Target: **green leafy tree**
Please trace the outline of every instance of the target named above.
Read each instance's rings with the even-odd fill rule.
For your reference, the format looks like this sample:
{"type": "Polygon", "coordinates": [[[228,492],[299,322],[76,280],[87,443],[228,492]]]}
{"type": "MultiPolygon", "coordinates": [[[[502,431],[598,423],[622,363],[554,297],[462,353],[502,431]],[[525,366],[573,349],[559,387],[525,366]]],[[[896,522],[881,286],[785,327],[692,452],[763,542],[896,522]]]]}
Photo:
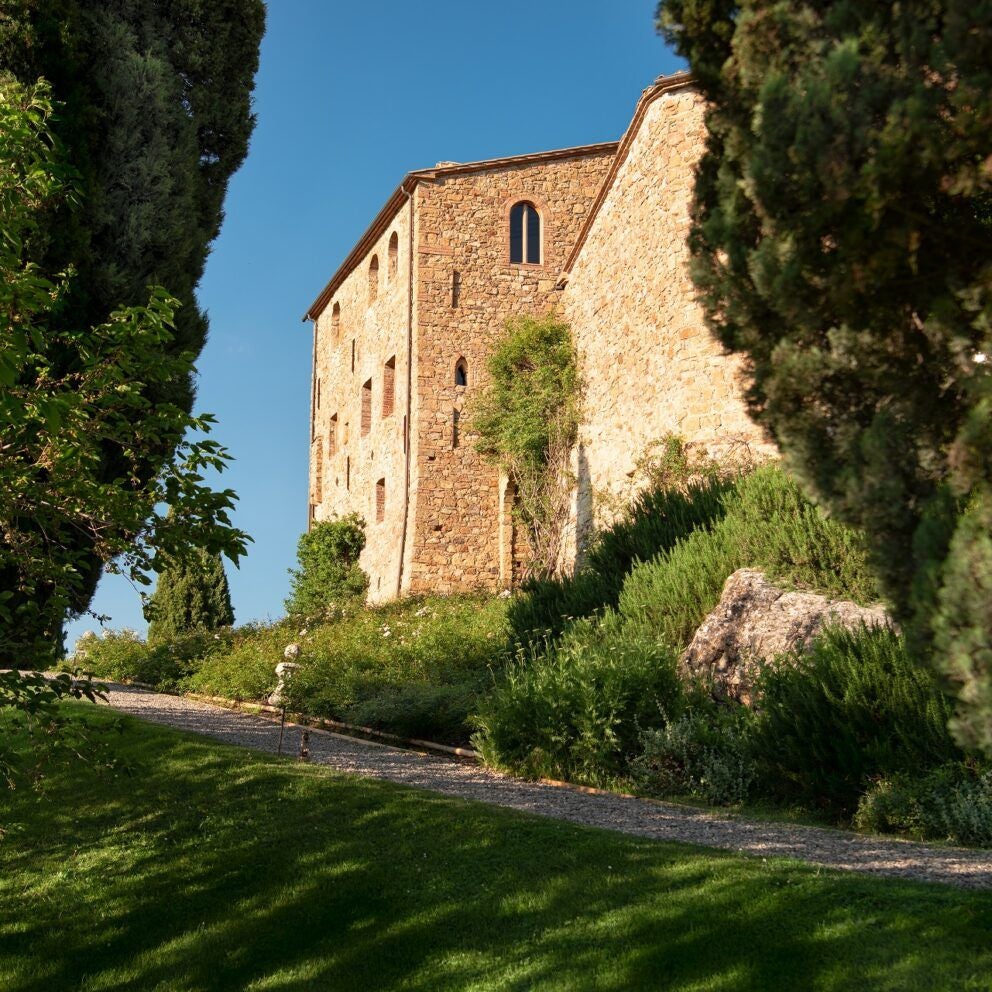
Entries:
{"type": "Polygon", "coordinates": [[[542,578],[554,574],[560,563],[562,537],[568,516],[571,479],[568,460],[576,440],[579,419],[580,379],[575,349],[569,325],[549,315],[541,318],[522,316],[508,321],[506,335],[496,346],[487,363],[489,379],[470,410],[471,429],[477,434],[476,449],[484,458],[504,472],[515,490],[516,510],[528,536],[530,554],[529,573],[542,578]]]}
{"type": "Polygon", "coordinates": [[[220,555],[213,555],[197,550],[188,560],[167,565],[159,576],[155,592],[149,602],[145,617],[150,621],[148,635],[149,641],[162,641],[196,631],[210,631],[234,624],[234,615],[226,573],[220,555]]]}
{"type": "MultiPolygon", "coordinates": [[[[98,693],[91,683],[68,676],[50,681],[17,670],[50,665],[60,652],[63,625],[85,585],[91,558],[146,585],[149,573],[198,547],[236,559],[245,551],[247,535],[231,526],[229,514],[236,497],[229,489],[216,493],[202,482],[205,470],[223,470],[228,458],[223,448],[205,437],[191,438],[188,432],[209,433],[212,418],[192,416],[175,404],[150,401],[148,388],[191,373],[192,361],[188,354],[171,355],[162,348],[171,339],[176,301],[161,289],[152,289],[145,305],[115,309],[97,328],[56,328],[48,320],[62,306],[72,273],[49,277],[32,258],[42,211],[73,198],[72,178],[50,133],[51,105],[46,85],[28,87],[0,78],[0,450],[0,668],[11,667],[0,682],[0,712],[14,716],[7,733],[31,735],[35,754],[65,745],[71,736],[57,704],[65,697],[92,698],[98,693]],[[148,447],[160,444],[163,437],[181,437],[176,451],[144,485],[134,485],[148,447]],[[105,455],[108,444],[118,450],[115,473],[107,473],[105,455]]],[[[0,755],[0,775],[12,779],[10,751],[0,755]]]]}
{"type": "Polygon", "coordinates": [[[306,618],[320,618],[326,615],[329,609],[342,601],[364,596],[368,586],[368,578],[358,564],[360,554],[366,545],[365,520],[353,513],[336,520],[316,522],[309,532],[302,534],[298,543],[298,569],[291,571],[291,593],[285,604],[290,616],[306,618]]]}
{"type": "Polygon", "coordinates": [[[931,652],[959,687],[957,734],[966,743],[992,750],[992,226],[992,4],[959,0],[909,0],[896,4],[843,0],[663,0],[658,11],[663,32],[688,61],[709,104],[707,146],[697,174],[691,233],[692,273],[713,332],[726,347],[747,357],[752,375],[747,397],[752,416],[769,431],[805,488],[831,512],[867,533],[881,586],[923,656],[931,652]]]}
{"type": "MultiPolygon", "coordinates": [[[[50,82],[59,114],[48,122],[75,177],[76,203],[55,197],[39,211],[28,251],[43,273],[75,272],[75,278],[62,285],[57,307],[47,308],[45,325],[52,335],[87,334],[120,308],[146,306],[149,284],[168,288],[168,331],[144,346],[127,367],[145,405],[131,410],[136,429],[128,440],[107,437],[98,448],[100,481],[121,486],[121,498],[144,492],[181,448],[185,427],[178,421],[155,421],[163,403],[189,414],[193,407],[194,361],[205,341],[208,323],[194,296],[211,243],[219,231],[228,179],[244,159],[254,122],[250,102],[264,20],[262,0],[13,0],[0,12],[0,71],[28,86],[41,76],[50,82]]],[[[57,539],[74,552],[73,610],[80,612],[87,608],[106,556],[88,531],[69,526],[57,539]]],[[[63,379],[77,372],[81,348],[76,342],[46,350],[53,377],[63,379]]]]}

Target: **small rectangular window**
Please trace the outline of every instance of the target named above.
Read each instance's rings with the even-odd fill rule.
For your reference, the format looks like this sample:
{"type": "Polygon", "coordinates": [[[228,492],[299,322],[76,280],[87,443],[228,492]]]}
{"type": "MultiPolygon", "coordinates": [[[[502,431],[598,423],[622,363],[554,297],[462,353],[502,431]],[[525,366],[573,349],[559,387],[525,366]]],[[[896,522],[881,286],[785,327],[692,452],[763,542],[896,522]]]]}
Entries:
{"type": "Polygon", "coordinates": [[[328,442],[328,455],[333,456],[336,454],[338,441],[337,436],[338,420],[338,416],[336,413],[331,416],[329,423],[328,442]]]}
{"type": "Polygon", "coordinates": [[[457,308],[460,303],[461,279],[461,273],[455,269],[452,274],[451,304],[452,308],[457,308]]]}
{"type": "Polygon", "coordinates": [[[458,448],[460,440],[459,434],[460,422],[460,411],[456,409],[453,409],[452,414],[452,434],[451,445],[452,449],[458,448]]]}
{"type": "Polygon", "coordinates": [[[383,522],[385,515],[385,502],[386,498],[385,487],[385,480],[384,478],[377,481],[376,486],[375,498],[376,506],[376,522],[383,522]]]}
{"type": "Polygon", "coordinates": [[[391,416],[394,412],[395,396],[395,368],[396,364],[395,355],[385,363],[384,370],[383,385],[382,414],[383,418],[391,416]]]}
{"type": "Polygon", "coordinates": [[[372,413],[372,380],[370,379],[363,384],[361,392],[361,409],[360,436],[365,437],[369,432],[371,427],[372,413]]]}

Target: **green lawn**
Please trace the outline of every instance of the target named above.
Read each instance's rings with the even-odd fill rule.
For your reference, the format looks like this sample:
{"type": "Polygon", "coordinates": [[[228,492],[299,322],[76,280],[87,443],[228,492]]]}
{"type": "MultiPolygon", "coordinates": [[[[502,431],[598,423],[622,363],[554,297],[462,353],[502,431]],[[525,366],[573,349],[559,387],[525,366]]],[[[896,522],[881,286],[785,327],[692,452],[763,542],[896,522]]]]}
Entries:
{"type": "Polygon", "coordinates": [[[756,860],[679,845],[640,841],[255,755],[128,720],[119,748],[134,770],[130,777],[86,769],[53,770],[42,795],[24,789],[2,797],[0,820],[8,831],[0,846],[0,988],[7,992],[85,989],[458,990],[815,989],[989,989],[992,977],[992,896],[756,860]]]}

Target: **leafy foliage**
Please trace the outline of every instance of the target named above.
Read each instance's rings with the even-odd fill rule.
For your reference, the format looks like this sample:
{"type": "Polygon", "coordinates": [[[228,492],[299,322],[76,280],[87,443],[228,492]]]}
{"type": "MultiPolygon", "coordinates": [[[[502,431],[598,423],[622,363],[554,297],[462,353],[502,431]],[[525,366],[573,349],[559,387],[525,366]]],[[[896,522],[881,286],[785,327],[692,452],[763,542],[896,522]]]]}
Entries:
{"type": "MultiPolygon", "coordinates": [[[[71,205],[63,195],[34,201],[33,234],[22,244],[37,270],[58,284],[58,298],[45,307],[31,303],[32,313],[45,312],[44,371],[58,384],[98,372],[101,363],[122,373],[121,388],[131,394],[128,414],[135,428],[129,437],[110,430],[101,446],[90,447],[86,473],[95,483],[119,490],[119,503],[142,496],[171,465],[187,462],[192,474],[211,467],[217,451],[184,449],[187,423],[163,414],[164,409],[189,415],[193,408],[194,362],[206,338],[207,322],[194,293],[221,219],[228,178],[244,159],[254,122],[249,105],[265,16],[262,0],[187,0],[116,3],[85,0],[17,0],[5,5],[0,26],[0,68],[28,88],[41,76],[48,80],[60,113],[45,121],[60,143],[59,159],[74,172],[77,195],[71,205]],[[141,318],[143,331],[140,343],[125,322],[141,318]],[[168,288],[148,301],[150,284],[168,288]],[[61,281],[56,274],[73,271],[77,277],[61,281]]],[[[107,554],[91,527],[79,529],[68,522],[56,536],[75,562],[73,579],[23,591],[13,579],[1,584],[17,598],[22,642],[51,639],[50,617],[60,614],[65,598],[75,614],[86,610],[107,554]]],[[[36,529],[51,537],[50,521],[38,520],[36,529]]]]}
{"type": "Polygon", "coordinates": [[[863,793],[875,777],[900,773],[913,774],[962,758],[946,727],[952,710],[930,671],[915,664],[902,639],[891,630],[827,628],[807,654],[765,671],[758,682],[758,719],[754,740],[764,788],[785,798],[799,798],[815,806],[850,816],[863,793]]]}
{"type": "Polygon", "coordinates": [[[285,605],[290,616],[319,618],[334,610],[340,602],[365,595],[368,585],[368,578],[358,565],[359,557],[365,545],[365,521],[358,515],[353,513],[336,520],[316,522],[309,531],[301,536],[298,543],[298,570],[291,570],[291,591],[285,605]]]}
{"type": "Polygon", "coordinates": [[[198,551],[192,555],[188,561],[169,564],[159,576],[157,587],[146,611],[146,617],[149,621],[149,641],[172,639],[180,635],[197,631],[211,631],[234,624],[234,616],[227,577],[220,556],[198,551]]]}
{"type": "Polygon", "coordinates": [[[601,786],[613,785],[626,774],[628,762],[639,750],[639,728],[659,723],[659,704],[668,713],[678,712],[682,698],[674,655],[645,633],[620,624],[615,614],[602,621],[580,620],[559,641],[528,645],[508,666],[504,677],[483,700],[475,721],[479,729],[472,741],[488,764],[534,777],[549,777],[601,786]]]}
{"type": "Polygon", "coordinates": [[[936,839],[956,843],[992,847],[992,769],[979,770],[959,762],[940,767],[922,776],[915,773],[906,773],[878,780],[861,799],[854,820],[860,828],[883,832],[902,832],[924,839],[936,839]]]}
{"type": "Polygon", "coordinates": [[[641,623],[676,651],[684,649],[707,613],[717,605],[726,579],[739,567],[758,568],[780,583],[852,599],[863,604],[875,600],[875,583],[866,566],[863,539],[854,531],[828,518],[804,498],[796,485],[776,466],[768,464],[743,477],[722,494],[723,514],[710,526],[701,526],[653,559],[632,569],[619,596],[618,609],[628,621],[641,623]]]}
{"type": "Polygon", "coordinates": [[[146,641],[132,629],[104,630],[101,637],[90,631],[78,638],[71,660],[62,667],[74,670],[85,669],[100,677],[128,683],[141,683],[165,691],[183,690],[187,679],[211,657],[230,649],[235,636],[227,629],[215,632],[197,630],[178,634],[168,638],[146,641]]]}
{"type": "Polygon", "coordinates": [[[895,5],[825,0],[768,4],[755,0],[663,0],[658,11],[662,29],[691,66],[709,105],[707,151],[698,170],[691,237],[692,272],[714,333],[729,350],[745,354],[754,373],[747,398],[751,413],[773,436],[805,488],[832,513],[869,535],[873,570],[922,657],[929,643],[959,689],[958,738],[992,750],[992,645],[990,519],[992,486],[992,260],[988,248],[992,224],[992,6],[955,0],[909,0],[895,5]]]}
{"type": "Polygon", "coordinates": [[[641,733],[658,731],[649,741],[653,752],[681,750],[680,792],[738,797],[752,778],[743,728],[705,709],[666,731],[666,719],[677,720],[695,691],[681,686],[674,673],[676,660],[707,613],[717,605],[726,579],[739,567],[758,567],[781,582],[864,601],[875,599],[874,579],[866,568],[864,544],[857,533],[825,517],[803,497],[794,483],[775,465],[765,465],[743,476],[703,476],[642,494],[626,515],[600,537],[594,551],[596,566],[568,579],[531,583],[511,605],[509,617],[521,648],[506,674],[481,704],[476,742],[488,762],[529,774],[538,774],[600,784],[620,781],[630,773],[629,762],[644,749],[641,733]],[[595,614],[583,621],[580,610],[595,614]],[[654,556],[639,562],[641,553],[654,556]]]}
{"type": "Polygon", "coordinates": [[[561,544],[570,495],[569,456],[577,435],[580,394],[580,381],[574,345],[569,326],[549,315],[540,319],[524,316],[507,321],[507,336],[497,344],[487,362],[489,383],[476,398],[471,411],[471,427],[477,433],[476,450],[505,473],[515,490],[517,514],[526,528],[530,549],[529,573],[544,578],[554,573],[560,564],[561,544]]]}
{"type": "MultiPolygon", "coordinates": [[[[53,756],[67,753],[92,758],[97,751],[84,728],[70,720],[61,704],[70,699],[95,701],[104,698],[103,687],[78,671],[47,677],[39,673],[25,673],[14,670],[0,671],[0,718],[3,722],[3,732],[0,736],[0,779],[11,789],[22,779],[37,780],[53,756]]],[[[0,825],[0,839],[4,831],[0,825]]]]}
{"type": "Polygon", "coordinates": [[[45,85],[28,88],[0,80],[0,383],[0,421],[3,425],[0,474],[0,661],[15,667],[42,667],[60,654],[63,622],[84,602],[93,560],[147,585],[147,572],[162,568],[163,557],[181,560],[195,546],[236,559],[245,551],[247,535],[232,527],[229,514],[237,496],[230,490],[215,492],[203,482],[205,470],[222,471],[229,457],[220,445],[204,437],[214,421],[209,415],[194,417],[173,403],[151,400],[156,388],[192,374],[192,356],[169,351],[176,301],[160,289],[153,289],[146,305],[117,309],[98,328],[65,326],[60,323],[69,276],[47,277],[30,257],[39,229],[40,210],[68,199],[72,189],[50,134],[51,103],[45,85]],[[155,475],[145,475],[147,451],[163,448],[176,453],[159,460],[155,475]],[[111,464],[106,459],[109,448],[117,452],[111,464]]]}
{"type": "Polygon", "coordinates": [[[631,763],[631,772],[638,785],[647,792],[658,795],[685,795],[716,805],[736,804],[747,799],[753,788],[756,772],[752,743],[752,721],[750,711],[736,705],[721,707],[701,701],[680,716],[666,720],[663,726],[644,730],[641,735],[642,752],[631,763]]]}

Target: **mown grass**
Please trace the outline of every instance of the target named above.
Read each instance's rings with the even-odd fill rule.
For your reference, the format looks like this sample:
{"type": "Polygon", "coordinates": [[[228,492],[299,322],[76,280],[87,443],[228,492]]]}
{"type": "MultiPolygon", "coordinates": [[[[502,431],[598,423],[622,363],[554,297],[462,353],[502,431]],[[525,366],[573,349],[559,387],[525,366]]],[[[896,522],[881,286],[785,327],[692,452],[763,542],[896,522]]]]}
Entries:
{"type": "Polygon", "coordinates": [[[248,753],[128,720],[117,754],[134,768],[129,778],[77,765],[53,769],[42,793],[18,791],[0,799],[0,821],[5,827],[0,878],[0,985],[6,992],[96,990],[531,990],[880,990],[987,989],[992,967],[992,894],[826,871],[776,860],[766,861],[680,845],[643,841],[333,773],[328,770],[248,753]]]}

